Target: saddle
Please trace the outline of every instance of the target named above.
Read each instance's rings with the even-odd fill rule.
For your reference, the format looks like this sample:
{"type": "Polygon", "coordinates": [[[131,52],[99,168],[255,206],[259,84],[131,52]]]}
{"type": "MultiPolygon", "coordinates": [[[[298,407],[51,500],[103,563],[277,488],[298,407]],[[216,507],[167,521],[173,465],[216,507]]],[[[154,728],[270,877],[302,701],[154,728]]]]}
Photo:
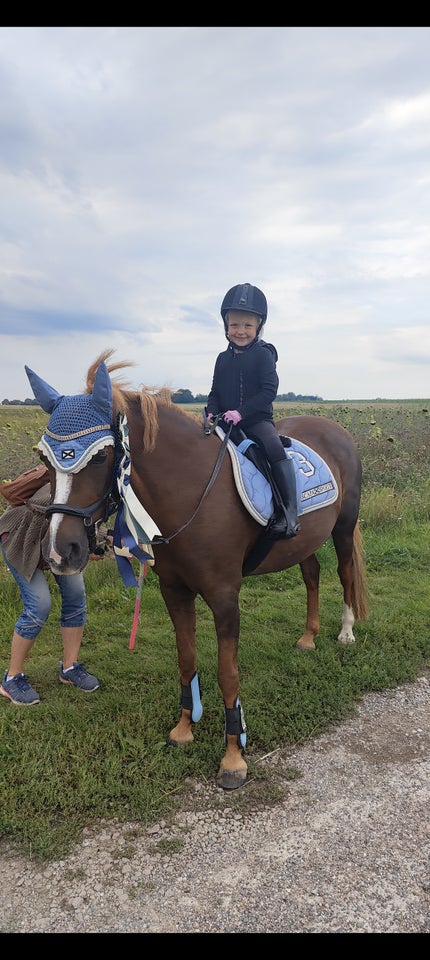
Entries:
{"type": "MultiPolygon", "coordinates": [[[[237,426],[232,428],[230,439],[237,449],[257,470],[267,483],[266,494],[270,489],[271,499],[270,505],[271,513],[264,531],[258,539],[254,547],[246,558],[242,568],[242,572],[244,576],[251,573],[265,557],[273,545],[279,538],[273,531],[278,511],[282,511],[282,504],[277,487],[272,482],[270,467],[264,451],[256,442],[247,437],[242,429],[237,426]]],[[[292,446],[290,438],[281,436],[281,440],[285,448],[292,446]]],[[[238,479],[235,474],[236,485],[238,488],[238,479]]]]}
{"type": "MultiPolygon", "coordinates": [[[[279,505],[276,499],[276,492],[272,487],[270,480],[270,471],[264,453],[258,445],[244,434],[240,428],[236,427],[230,433],[227,446],[231,459],[234,477],[238,493],[244,505],[250,514],[264,529],[251,552],[246,559],[243,568],[243,576],[250,574],[262,561],[278,538],[272,534],[271,525],[279,505]]],[[[287,455],[293,462],[296,473],[297,503],[297,513],[298,517],[330,504],[338,498],[338,489],[335,477],[323,458],[315,451],[295,438],[280,436],[287,455]]],[[[213,429],[220,439],[225,439],[225,431],[218,425],[213,429]]]]}

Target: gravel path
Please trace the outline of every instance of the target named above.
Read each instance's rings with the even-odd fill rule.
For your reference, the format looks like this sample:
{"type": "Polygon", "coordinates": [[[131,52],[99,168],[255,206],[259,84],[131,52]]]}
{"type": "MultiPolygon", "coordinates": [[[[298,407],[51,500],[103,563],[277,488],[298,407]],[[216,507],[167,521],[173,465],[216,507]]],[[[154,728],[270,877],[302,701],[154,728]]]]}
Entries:
{"type": "Polygon", "coordinates": [[[2,933],[415,933],[430,933],[430,680],[427,674],[415,682],[384,693],[367,695],[358,706],[354,717],[300,748],[276,751],[261,762],[272,765],[285,788],[284,799],[267,810],[248,813],[245,805],[211,785],[197,785],[185,811],[150,828],[103,823],[98,831],[88,831],[83,841],[66,860],[39,867],[3,849],[0,900],[0,929],[2,933]],[[298,779],[290,780],[292,767],[301,771],[298,779]]]}

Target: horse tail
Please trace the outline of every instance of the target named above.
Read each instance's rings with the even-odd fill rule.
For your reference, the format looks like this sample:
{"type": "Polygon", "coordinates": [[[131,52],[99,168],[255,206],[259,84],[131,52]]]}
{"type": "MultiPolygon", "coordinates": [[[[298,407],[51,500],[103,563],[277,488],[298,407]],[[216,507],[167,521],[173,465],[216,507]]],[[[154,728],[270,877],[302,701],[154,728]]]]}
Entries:
{"type": "Polygon", "coordinates": [[[351,599],[354,615],[357,620],[363,620],[367,619],[369,611],[366,571],[362,536],[358,521],[357,522],[354,529],[353,542],[353,561],[354,575],[352,587],[352,595],[351,599]]]}

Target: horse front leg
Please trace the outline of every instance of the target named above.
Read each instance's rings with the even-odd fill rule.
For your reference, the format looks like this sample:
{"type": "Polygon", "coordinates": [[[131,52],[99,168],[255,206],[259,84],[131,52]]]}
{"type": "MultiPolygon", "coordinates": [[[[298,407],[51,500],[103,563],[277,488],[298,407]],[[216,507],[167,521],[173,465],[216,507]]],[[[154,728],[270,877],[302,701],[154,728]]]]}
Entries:
{"type": "Polygon", "coordinates": [[[307,593],[307,610],[305,631],[297,642],[296,647],[301,650],[315,650],[315,638],[319,632],[320,628],[319,609],[319,590],[320,564],[315,554],[313,554],[300,563],[300,567],[303,580],[305,584],[307,593]]]}
{"type": "Polygon", "coordinates": [[[223,698],[225,711],[225,753],[221,761],[216,780],[217,785],[227,790],[237,789],[245,784],[247,773],[247,766],[242,752],[246,744],[246,727],[243,711],[239,698],[238,649],[240,624],[239,597],[238,591],[226,598],[225,593],[221,599],[219,590],[215,600],[210,604],[214,618],[218,643],[218,684],[223,698]]]}
{"type": "Polygon", "coordinates": [[[181,696],[181,715],[178,723],[170,732],[168,739],[169,745],[176,746],[186,745],[193,742],[192,723],[200,719],[202,712],[200,697],[200,687],[197,673],[196,652],[196,621],[195,600],[196,594],[184,587],[178,588],[168,587],[160,581],[160,589],[174,628],[176,641],[179,671],[182,691],[181,696]]]}

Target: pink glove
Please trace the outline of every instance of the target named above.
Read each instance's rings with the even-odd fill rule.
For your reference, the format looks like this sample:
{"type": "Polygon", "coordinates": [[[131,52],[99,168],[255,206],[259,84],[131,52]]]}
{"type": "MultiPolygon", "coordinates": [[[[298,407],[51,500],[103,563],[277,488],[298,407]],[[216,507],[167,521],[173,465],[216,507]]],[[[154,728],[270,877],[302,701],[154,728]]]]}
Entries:
{"type": "Polygon", "coordinates": [[[242,418],[241,414],[236,410],[229,410],[224,413],[223,418],[226,422],[232,421],[234,425],[240,422],[242,418]]]}
{"type": "Polygon", "coordinates": [[[208,413],[207,416],[207,421],[212,422],[213,420],[213,415],[212,413],[208,413]]]}

